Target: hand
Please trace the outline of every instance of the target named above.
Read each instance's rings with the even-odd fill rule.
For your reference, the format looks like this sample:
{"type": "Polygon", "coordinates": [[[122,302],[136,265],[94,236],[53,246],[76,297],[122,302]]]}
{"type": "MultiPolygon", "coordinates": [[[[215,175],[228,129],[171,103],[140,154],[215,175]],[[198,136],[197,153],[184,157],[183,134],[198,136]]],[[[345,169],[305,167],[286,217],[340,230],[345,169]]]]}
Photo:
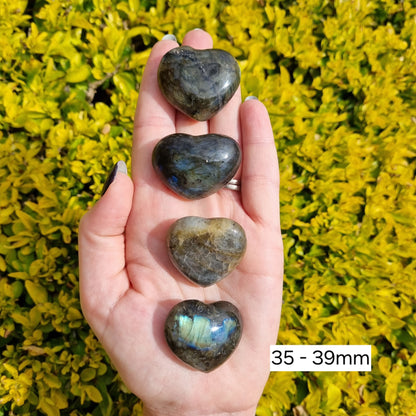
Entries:
{"type": "MultiPolygon", "coordinates": [[[[120,172],[104,195],[81,220],[79,235],[80,286],[82,308],[86,318],[130,390],[143,401],[145,415],[253,415],[269,374],[269,346],[276,343],[281,308],[283,269],[283,251],[279,219],[279,191],[278,165],[272,129],[266,108],[257,100],[248,100],[241,104],[240,88],[229,103],[208,122],[197,122],[178,112],[170,106],[160,93],[157,82],[157,67],[164,53],[179,45],[173,40],[161,40],[153,48],[143,75],[135,118],[132,155],[132,179],[120,172]],[[211,132],[230,136],[241,144],[243,159],[238,175],[241,179],[241,192],[224,189],[202,200],[186,201],[175,195],[163,185],[152,168],[151,157],[154,146],[162,137],[176,132],[198,135],[211,132]],[[190,215],[205,217],[225,217],[235,220],[244,228],[247,238],[247,251],[239,266],[227,277],[217,284],[206,288],[199,287],[182,277],[170,262],[165,242],[169,226],[178,219],[190,215]],[[164,323],[168,313],[174,305],[185,299],[197,299],[208,303],[223,300],[229,301],[239,308],[243,322],[243,335],[237,348],[225,363],[211,373],[202,373],[183,364],[170,350],[164,338],[164,323]]],[[[212,48],[211,36],[201,30],[193,30],[185,36],[183,44],[202,49],[212,48]]]]}

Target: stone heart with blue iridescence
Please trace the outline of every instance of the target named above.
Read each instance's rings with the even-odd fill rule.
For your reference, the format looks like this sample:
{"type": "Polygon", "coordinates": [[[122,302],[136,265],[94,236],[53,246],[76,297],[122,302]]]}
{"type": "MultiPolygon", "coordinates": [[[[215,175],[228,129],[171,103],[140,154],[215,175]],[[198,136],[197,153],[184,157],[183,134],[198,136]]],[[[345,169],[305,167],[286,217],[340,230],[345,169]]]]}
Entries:
{"type": "Polygon", "coordinates": [[[174,354],[184,362],[194,368],[204,372],[212,371],[226,361],[236,348],[241,338],[242,328],[241,316],[237,308],[229,302],[223,301],[208,304],[195,300],[185,300],[172,308],[165,322],[165,336],[168,344],[174,354]]]}
{"type": "Polygon", "coordinates": [[[213,134],[195,136],[179,133],[167,136],[159,141],[153,150],[152,165],[164,184],[177,194],[187,199],[198,199],[206,197],[214,193],[223,187],[231,180],[238,169],[241,162],[241,151],[237,142],[228,136],[213,134]]]}
{"type": "Polygon", "coordinates": [[[242,227],[236,222],[227,218],[205,218],[193,216],[188,216],[178,220],[170,227],[167,238],[168,251],[171,261],[180,272],[191,281],[203,287],[213,285],[231,273],[240,262],[246,250],[246,236],[242,227]]]}
{"type": "Polygon", "coordinates": [[[240,82],[240,70],[238,64],[231,54],[223,50],[215,49],[198,50],[188,46],[182,46],[173,49],[166,53],[161,60],[158,71],[158,81],[161,92],[170,104],[190,117],[200,121],[208,120],[215,114],[230,100],[237,89],[240,82]]]}

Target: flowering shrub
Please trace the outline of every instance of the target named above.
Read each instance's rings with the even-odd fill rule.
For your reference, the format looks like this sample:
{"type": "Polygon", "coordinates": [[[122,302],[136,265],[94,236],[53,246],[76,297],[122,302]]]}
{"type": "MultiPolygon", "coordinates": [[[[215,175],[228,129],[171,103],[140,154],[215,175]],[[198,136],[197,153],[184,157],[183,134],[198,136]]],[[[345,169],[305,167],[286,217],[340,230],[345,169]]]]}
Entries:
{"type": "Polygon", "coordinates": [[[285,249],[285,274],[284,301],[278,344],[372,344],[372,372],[296,373],[271,373],[258,407],[257,416],[292,415],[416,415],[416,194],[416,0],[227,0],[61,0],[0,0],[0,415],[140,415],[140,402],[126,390],[79,311],[77,266],[77,225],[84,212],[96,201],[110,167],[119,159],[129,160],[134,110],[143,69],[153,44],[167,33],[174,33],[180,41],[188,30],[199,26],[212,34],[215,46],[232,52],[241,66],[243,95],[257,95],[267,106],[272,119],[281,169],[281,218],[285,249]]]}

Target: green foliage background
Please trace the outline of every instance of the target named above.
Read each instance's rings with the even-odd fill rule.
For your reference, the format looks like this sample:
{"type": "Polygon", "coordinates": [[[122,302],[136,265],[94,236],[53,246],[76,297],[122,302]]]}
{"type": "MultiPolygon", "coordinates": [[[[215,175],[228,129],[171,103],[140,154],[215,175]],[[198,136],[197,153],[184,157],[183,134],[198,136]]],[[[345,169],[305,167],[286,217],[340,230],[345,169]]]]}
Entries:
{"type": "Polygon", "coordinates": [[[257,95],[267,106],[272,120],[281,169],[281,214],[286,260],[283,314],[278,342],[285,344],[373,344],[373,371],[368,373],[348,372],[322,373],[271,373],[258,407],[257,416],[288,415],[416,415],[416,229],[415,161],[416,157],[416,0],[196,0],[0,0],[0,415],[141,415],[140,401],[127,392],[83,318],[79,307],[77,269],[77,225],[84,212],[97,200],[107,173],[118,159],[130,160],[132,120],[142,73],[152,45],[166,33],[174,33],[180,42],[187,31],[199,26],[212,34],[215,46],[230,51],[242,66],[242,95],[257,95]]]}

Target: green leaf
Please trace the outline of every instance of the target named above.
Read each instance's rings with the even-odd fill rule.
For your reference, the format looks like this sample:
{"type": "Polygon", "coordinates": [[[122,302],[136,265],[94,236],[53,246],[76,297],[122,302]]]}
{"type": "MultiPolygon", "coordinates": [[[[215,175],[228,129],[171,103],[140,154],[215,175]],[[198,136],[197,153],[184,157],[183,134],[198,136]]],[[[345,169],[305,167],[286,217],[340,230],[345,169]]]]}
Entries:
{"type": "Polygon", "coordinates": [[[118,89],[120,89],[123,94],[127,96],[129,96],[130,92],[131,91],[135,89],[135,80],[133,75],[129,73],[124,72],[122,73],[116,74],[113,78],[114,83],[118,89]]]}
{"type": "Polygon", "coordinates": [[[328,387],[327,392],[327,408],[336,410],[339,409],[342,397],[341,391],[336,385],[332,384],[331,383],[328,387]]]}
{"type": "Polygon", "coordinates": [[[96,377],[96,369],[92,368],[86,368],[81,371],[80,377],[83,382],[87,382],[90,381],[96,377]]]}
{"type": "Polygon", "coordinates": [[[79,310],[73,307],[69,307],[68,309],[67,318],[69,321],[74,321],[83,319],[83,316],[79,310]]]}
{"type": "Polygon", "coordinates": [[[86,64],[73,68],[72,68],[67,71],[66,78],[67,82],[72,83],[79,83],[84,81],[89,77],[90,73],[90,67],[86,64]]]}
{"type": "Polygon", "coordinates": [[[42,397],[39,401],[39,408],[48,416],[60,416],[60,412],[59,409],[55,406],[49,403],[47,398],[42,397]]]}
{"type": "Polygon", "coordinates": [[[100,403],[102,400],[102,396],[100,392],[96,387],[91,385],[88,385],[84,387],[84,388],[90,400],[96,403],[100,403]]]}
{"type": "Polygon", "coordinates": [[[17,378],[18,377],[18,373],[17,369],[10,365],[6,363],[3,363],[4,368],[10,373],[13,378],[17,378]]]}
{"type": "Polygon", "coordinates": [[[35,283],[29,280],[25,280],[25,287],[29,295],[35,304],[39,304],[46,303],[48,300],[48,296],[46,288],[45,288],[41,285],[39,283],[35,283]]]}
{"type": "Polygon", "coordinates": [[[47,385],[51,388],[55,388],[57,389],[61,388],[62,384],[60,380],[57,376],[54,375],[49,373],[45,373],[43,379],[47,385]]]}

